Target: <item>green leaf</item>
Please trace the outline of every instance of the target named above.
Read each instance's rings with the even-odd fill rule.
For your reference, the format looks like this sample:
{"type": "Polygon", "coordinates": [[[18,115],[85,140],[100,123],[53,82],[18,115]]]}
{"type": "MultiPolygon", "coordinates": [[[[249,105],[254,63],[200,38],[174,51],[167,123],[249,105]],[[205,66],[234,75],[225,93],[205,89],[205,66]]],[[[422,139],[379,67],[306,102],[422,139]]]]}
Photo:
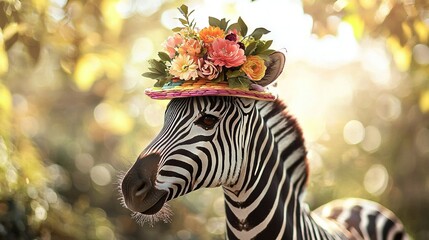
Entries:
{"type": "Polygon", "coordinates": [[[148,59],[148,64],[152,67],[156,68],[157,63],[155,62],[158,62],[154,59],[150,59],[149,61],[148,59]]]}
{"type": "Polygon", "coordinates": [[[250,83],[251,83],[249,79],[244,77],[238,77],[234,78],[228,79],[229,87],[232,88],[236,88],[249,89],[250,83]]]}
{"type": "Polygon", "coordinates": [[[269,49],[267,50],[266,50],[258,54],[256,54],[265,60],[267,60],[269,55],[270,55],[275,52],[277,51],[270,49],[269,49]]]}
{"type": "Polygon", "coordinates": [[[263,45],[259,46],[259,44],[257,50],[259,50],[261,52],[266,50],[272,45],[273,41],[274,40],[270,40],[266,41],[263,45]]]}
{"type": "Polygon", "coordinates": [[[185,16],[189,15],[188,14],[188,9],[187,5],[184,4],[182,5],[177,9],[185,16]]]}
{"type": "Polygon", "coordinates": [[[180,27],[176,27],[171,30],[174,32],[179,32],[184,28],[180,27]]]}
{"type": "Polygon", "coordinates": [[[237,24],[238,23],[240,27],[240,32],[243,37],[245,37],[247,33],[248,29],[248,28],[244,21],[243,21],[241,17],[239,17],[238,20],[237,24]]]}
{"type": "Polygon", "coordinates": [[[225,31],[229,22],[229,19],[227,22],[225,18],[222,18],[220,22],[220,23],[219,27],[223,30],[225,31]]]}
{"type": "Polygon", "coordinates": [[[149,70],[153,73],[157,73],[161,74],[164,72],[160,72],[158,69],[150,67],[147,69],[149,70]]]}
{"type": "Polygon", "coordinates": [[[255,55],[257,55],[266,50],[270,47],[273,41],[271,40],[264,42],[262,41],[258,42],[256,49],[254,52],[255,55]]]}
{"type": "Polygon", "coordinates": [[[218,19],[213,17],[209,17],[209,25],[212,26],[216,27],[220,27],[221,21],[218,19]]]}
{"type": "Polygon", "coordinates": [[[179,18],[179,20],[183,25],[187,26],[188,22],[188,21],[182,18],[179,18]]]}
{"type": "Polygon", "coordinates": [[[252,36],[255,40],[259,40],[262,36],[263,35],[269,33],[270,31],[264,28],[258,28],[254,30],[250,36],[252,36]]]}
{"type": "Polygon", "coordinates": [[[255,50],[257,46],[257,42],[251,42],[247,47],[246,45],[245,51],[245,55],[248,56],[252,54],[255,50]]]}
{"type": "Polygon", "coordinates": [[[218,77],[212,80],[214,82],[220,82],[224,81],[225,77],[222,71],[218,76],[218,77]]]}
{"type": "Polygon", "coordinates": [[[243,75],[244,74],[243,72],[239,70],[234,70],[236,71],[230,71],[226,72],[227,78],[229,79],[238,77],[243,75]]]}
{"type": "Polygon", "coordinates": [[[163,61],[169,61],[171,60],[168,54],[164,52],[158,52],[158,54],[159,58],[163,61]]]}
{"type": "Polygon", "coordinates": [[[163,79],[158,79],[158,80],[155,84],[154,86],[157,87],[163,87],[170,79],[165,78],[163,79]]]}
{"type": "Polygon", "coordinates": [[[266,50],[260,54],[264,54],[269,55],[277,51],[272,49],[271,49],[267,49],[269,50],[266,50]]]}
{"type": "Polygon", "coordinates": [[[235,24],[232,24],[228,27],[226,31],[229,32],[231,30],[235,29],[240,32],[241,32],[240,25],[237,23],[233,23],[235,24]]]}
{"type": "Polygon", "coordinates": [[[165,73],[166,69],[166,65],[163,62],[155,60],[156,59],[152,59],[148,61],[148,62],[151,67],[152,68],[154,68],[158,71],[156,72],[160,72],[165,73]]]}
{"type": "Polygon", "coordinates": [[[144,77],[153,79],[157,79],[162,77],[162,75],[158,73],[150,72],[146,72],[141,75],[144,77]]]}

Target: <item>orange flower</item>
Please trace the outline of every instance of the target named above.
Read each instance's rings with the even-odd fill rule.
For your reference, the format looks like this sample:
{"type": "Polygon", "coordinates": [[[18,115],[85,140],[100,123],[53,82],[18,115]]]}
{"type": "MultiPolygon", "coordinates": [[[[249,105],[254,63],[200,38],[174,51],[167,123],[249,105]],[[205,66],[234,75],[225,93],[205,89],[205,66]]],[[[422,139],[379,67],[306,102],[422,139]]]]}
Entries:
{"type": "Polygon", "coordinates": [[[222,38],[224,38],[225,34],[225,32],[221,29],[218,27],[208,26],[210,27],[203,28],[199,33],[200,38],[204,43],[208,44],[212,43],[215,39],[222,38]]]}
{"type": "Polygon", "coordinates": [[[193,57],[197,56],[201,51],[201,45],[199,41],[194,39],[186,39],[184,43],[178,50],[179,54],[184,55],[189,55],[193,57]]]}
{"type": "Polygon", "coordinates": [[[264,76],[265,75],[266,67],[262,58],[258,56],[254,56],[252,55],[247,57],[245,62],[244,63],[241,68],[242,71],[246,73],[247,76],[252,80],[256,81],[261,80],[264,76]]]}

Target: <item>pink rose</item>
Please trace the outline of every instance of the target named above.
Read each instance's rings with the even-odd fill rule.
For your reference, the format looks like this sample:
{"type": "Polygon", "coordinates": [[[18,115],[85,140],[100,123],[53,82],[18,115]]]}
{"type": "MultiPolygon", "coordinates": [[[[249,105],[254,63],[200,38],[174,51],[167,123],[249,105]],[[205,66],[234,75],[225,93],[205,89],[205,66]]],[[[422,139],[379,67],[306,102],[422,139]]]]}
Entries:
{"type": "Polygon", "coordinates": [[[207,60],[200,58],[198,61],[198,75],[203,78],[210,80],[217,78],[221,69],[221,67],[220,66],[216,66],[211,62],[207,60]]]}
{"type": "Polygon", "coordinates": [[[224,39],[217,39],[214,40],[210,49],[209,50],[209,59],[213,61],[214,65],[220,66],[224,66],[228,68],[240,66],[245,62],[246,58],[244,50],[240,48],[240,46],[235,42],[224,39]]]}
{"type": "Polygon", "coordinates": [[[176,33],[172,36],[168,37],[168,38],[164,44],[164,47],[165,49],[168,53],[170,57],[170,58],[174,58],[174,57],[176,53],[176,49],[182,44],[183,40],[182,36],[181,35],[176,33]]]}

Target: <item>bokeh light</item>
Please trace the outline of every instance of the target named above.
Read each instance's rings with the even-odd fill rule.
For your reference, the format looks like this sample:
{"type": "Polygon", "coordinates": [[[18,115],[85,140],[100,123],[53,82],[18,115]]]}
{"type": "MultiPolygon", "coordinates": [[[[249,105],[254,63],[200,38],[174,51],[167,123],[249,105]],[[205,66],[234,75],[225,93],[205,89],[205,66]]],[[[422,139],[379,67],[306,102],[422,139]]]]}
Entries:
{"type": "Polygon", "coordinates": [[[366,191],[367,191],[372,194],[377,196],[382,194],[385,190],[388,184],[389,175],[386,169],[383,165],[379,164],[374,164],[376,165],[371,166],[369,170],[366,173],[364,179],[364,184],[366,191]]]}
{"type": "Polygon", "coordinates": [[[90,154],[86,153],[79,153],[76,157],[74,162],[76,167],[79,171],[83,173],[89,173],[94,164],[94,160],[92,156],[90,154]]]}
{"type": "Polygon", "coordinates": [[[378,128],[374,126],[367,126],[365,129],[365,137],[362,142],[362,147],[365,151],[370,152],[374,152],[378,150],[381,145],[382,141],[381,133],[380,132],[378,128]]]}
{"type": "Polygon", "coordinates": [[[421,128],[416,135],[415,140],[415,144],[420,154],[421,154],[424,156],[429,156],[429,129],[427,128],[421,128]]]}
{"type": "Polygon", "coordinates": [[[386,94],[379,96],[376,102],[376,109],[378,116],[382,119],[387,121],[391,121],[395,120],[400,116],[401,112],[401,104],[400,100],[396,97],[392,95],[384,95],[386,94]]]}
{"type": "Polygon", "coordinates": [[[413,51],[413,55],[415,60],[418,64],[425,65],[429,65],[429,47],[426,45],[422,44],[418,44],[414,46],[413,51]]]}
{"type": "Polygon", "coordinates": [[[361,122],[357,120],[352,120],[348,122],[347,123],[344,127],[343,133],[344,139],[348,144],[354,145],[359,143],[362,142],[365,137],[365,129],[361,122]]]}
{"type": "Polygon", "coordinates": [[[111,183],[112,179],[111,173],[112,167],[108,164],[99,164],[101,165],[97,165],[91,168],[90,173],[91,178],[94,183],[101,186],[105,186],[111,183]]]}

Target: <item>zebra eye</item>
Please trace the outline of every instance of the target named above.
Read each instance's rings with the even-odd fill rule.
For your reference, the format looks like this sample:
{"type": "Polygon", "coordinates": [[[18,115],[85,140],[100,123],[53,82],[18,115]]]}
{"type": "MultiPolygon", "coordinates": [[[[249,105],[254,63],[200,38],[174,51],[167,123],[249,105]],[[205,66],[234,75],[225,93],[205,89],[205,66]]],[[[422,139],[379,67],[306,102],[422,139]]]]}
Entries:
{"type": "Polygon", "coordinates": [[[209,114],[205,114],[202,116],[194,122],[197,125],[201,127],[206,130],[209,130],[213,128],[218,121],[220,119],[217,117],[209,114]]]}

